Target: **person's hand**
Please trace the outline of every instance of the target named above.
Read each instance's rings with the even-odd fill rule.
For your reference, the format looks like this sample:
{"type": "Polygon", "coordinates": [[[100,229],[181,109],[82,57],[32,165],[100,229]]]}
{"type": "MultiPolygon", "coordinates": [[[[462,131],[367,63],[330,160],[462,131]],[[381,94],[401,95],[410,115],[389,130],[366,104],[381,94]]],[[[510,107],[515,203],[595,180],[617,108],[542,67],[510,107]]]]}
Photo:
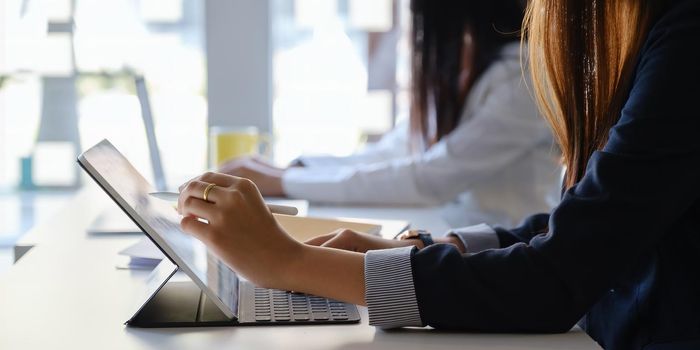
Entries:
{"type": "Polygon", "coordinates": [[[422,243],[419,239],[401,240],[386,239],[376,236],[345,229],[340,229],[328,234],[322,235],[304,242],[309,245],[333,248],[363,253],[369,250],[373,250],[395,248],[407,246],[416,246],[420,248],[424,247],[422,243]]]}
{"type": "MultiPolygon", "coordinates": [[[[372,235],[367,234],[345,229],[340,229],[328,234],[315,237],[305,242],[308,245],[325,247],[365,253],[369,250],[387,249],[408,246],[415,246],[420,249],[424,248],[422,241],[418,239],[397,240],[393,239],[386,239],[372,235]]],[[[461,253],[465,253],[465,247],[457,237],[449,236],[445,237],[437,237],[433,238],[436,244],[453,244],[461,253]]]]}
{"type": "Polygon", "coordinates": [[[271,165],[258,157],[252,156],[233,159],[227,162],[220,167],[219,171],[226,174],[249,179],[255,183],[262,194],[266,196],[285,196],[282,184],[282,177],[285,170],[271,165]]]}
{"type": "Polygon", "coordinates": [[[201,241],[230,267],[255,284],[263,287],[278,288],[288,284],[283,277],[291,275],[287,270],[303,249],[304,245],[296,241],[281,228],[270,212],[254,183],[247,179],[216,173],[207,173],[192,180],[180,187],[180,196],[178,202],[178,212],[182,215],[181,228],[201,241]],[[208,193],[206,202],[203,198],[205,189],[211,184],[215,184],[208,193]],[[207,223],[200,221],[204,219],[207,223]]]}

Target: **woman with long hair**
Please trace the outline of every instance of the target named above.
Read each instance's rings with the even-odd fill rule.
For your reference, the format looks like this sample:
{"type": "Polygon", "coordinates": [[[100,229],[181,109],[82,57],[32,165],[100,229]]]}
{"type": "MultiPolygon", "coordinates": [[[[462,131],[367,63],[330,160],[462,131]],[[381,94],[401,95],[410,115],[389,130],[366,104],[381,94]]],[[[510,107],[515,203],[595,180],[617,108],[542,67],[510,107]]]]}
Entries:
{"type": "MultiPolygon", "coordinates": [[[[700,345],[700,266],[697,262],[700,245],[700,110],[696,105],[700,90],[700,2],[692,0],[665,1],[643,0],[589,1],[577,0],[531,0],[526,23],[535,93],[560,145],[567,170],[562,201],[551,213],[529,217],[522,226],[511,230],[483,227],[471,231],[475,236],[494,235],[496,244],[476,254],[462,254],[470,243],[470,234],[445,238],[449,244],[425,244],[421,238],[390,242],[355,233],[337,245],[352,251],[306,245],[294,241],[276,224],[252,181],[220,174],[207,174],[187,184],[181,196],[182,228],[200,239],[233,268],[260,286],[299,291],[367,305],[371,324],[382,327],[431,326],[437,328],[495,332],[565,332],[577,323],[605,349],[699,349],[700,345]],[[207,183],[216,183],[212,204],[199,200],[207,183]],[[391,248],[403,243],[408,247],[374,250],[366,249],[391,248]],[[209,219],[206,225],[194,217],[209,219]]],[[[338,237],[325,236],[314,243],[338,237]]]]}
{"type": "Polygon", "coordinates": [[[530,214],[550,210],[557,202],[560,189],[561,167],[551,131],[539,114],[520,67],[519,43],[524,7],[519,0],[412,0],[411,5],[412,18],[411,33],[412,66],[410,117],[376,143],[349,157],[301,157],[295,166],[281,170],[255,158],[236,159],[222,166],[221,172],[252,179],[264,195],[290,197],[335,204],[433,205],[443,204],[442,215],[452,228],[488,222],[506,226],[516,224],[530,214]]]}

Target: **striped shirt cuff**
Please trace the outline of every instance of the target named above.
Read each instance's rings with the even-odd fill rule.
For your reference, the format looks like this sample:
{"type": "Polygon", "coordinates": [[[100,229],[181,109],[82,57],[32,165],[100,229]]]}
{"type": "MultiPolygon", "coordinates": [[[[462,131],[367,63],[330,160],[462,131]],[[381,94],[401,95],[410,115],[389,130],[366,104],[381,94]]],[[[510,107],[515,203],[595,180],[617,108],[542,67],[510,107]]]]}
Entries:
{"type": "Polygon", "coordinates": [[[391,249],[368,251],[365,256],[365,291],[370,325],[386,329],[410,326],[423,326],[420,316],[415,291],[411,263],[411,256],[415,247],[411,246],[391,249]]]}
{"type": "Polygon", "coordinates": [[[482,223],[482,224],[456,229],[450,230],[447,235],[457,237],[463,244],[466,250],[465,253],[477,253],[489,249],[496,249],[500,248],[500,243],[496,231],[488,225],[482,223]]]}

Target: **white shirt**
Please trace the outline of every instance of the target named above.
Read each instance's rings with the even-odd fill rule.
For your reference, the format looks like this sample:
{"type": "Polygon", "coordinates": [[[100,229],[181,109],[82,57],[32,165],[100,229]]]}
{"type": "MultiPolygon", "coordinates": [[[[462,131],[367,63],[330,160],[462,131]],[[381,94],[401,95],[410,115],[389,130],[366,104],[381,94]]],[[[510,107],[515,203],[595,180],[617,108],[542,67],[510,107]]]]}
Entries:
{"type": "Polygon", "coordinates": [[[549,212],[558,201],[561,181],[560,154],[553,141],[550,129],[540,115],[523,79],[529,75],[521,71],[518,42],[504,46],[501,59],[491,64],[470,91],[458,127],[422,154],[412,154],[410,150],[407,124],[400,124],[377,143],[356,154],[346,157],[302,157],[305,167],[291,168],[283,176],[283,187],[288,196],[319,202],[342,204],[428,205],[443,204],[443,214],[453,228],[486,222],[506,226],[513,226],[528,215],[540,212],[549,212]]]}

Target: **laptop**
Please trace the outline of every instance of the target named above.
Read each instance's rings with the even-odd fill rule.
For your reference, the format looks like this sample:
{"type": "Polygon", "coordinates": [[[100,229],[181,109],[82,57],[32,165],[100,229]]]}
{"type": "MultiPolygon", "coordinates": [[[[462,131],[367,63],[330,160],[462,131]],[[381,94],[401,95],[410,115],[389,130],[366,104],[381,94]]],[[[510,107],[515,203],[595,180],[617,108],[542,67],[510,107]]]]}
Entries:
{"type": "MultiPolygon", "coordinates": [[[[150,161],[153,173],[155,189],[158,191],[166,191],[168,190],[155,131],[155,126],[148,92],[145,80],[142,76],[135,76],[134,82],[141,109],[141,113],[147,140],[149,151],[150,161]]],[[[141,231],[118,207],[109,207],[103,211],[87,229],[88,234],[96,235],[105,234],[132,234],[141,233],[141,231]]]]}
{"type": "Polygon", "coordinates": [[[132,315],[125,323],[130,326],[152,327],[263,325],[330,324],[358,323],[360,318],[355,305],[319,297],[257,287],[239,276],[212,253],[199,241],[182,231],[180,227],[180,217],[169,202],[156,199],[148,195],[155,189],[108,140],[104,140],[79,156],[78,163],[98,184],[105,192],[150,239],[166,257],[150,275],[143,302],[136,306],[132,315]],[[179,282],[169,281],[178,270],[187,275],[191,281],[179,282]]]}

